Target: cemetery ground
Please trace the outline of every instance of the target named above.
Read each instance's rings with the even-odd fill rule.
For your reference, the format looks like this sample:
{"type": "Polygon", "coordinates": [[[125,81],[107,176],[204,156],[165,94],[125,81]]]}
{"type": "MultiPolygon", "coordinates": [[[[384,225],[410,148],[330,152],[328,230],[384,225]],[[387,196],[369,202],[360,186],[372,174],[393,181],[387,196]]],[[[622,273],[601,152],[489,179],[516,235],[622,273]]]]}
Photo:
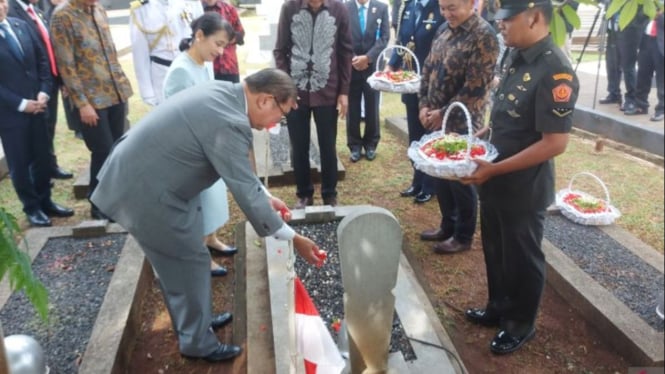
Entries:
{"type": "MultiPolygon", "coordinates": [[[[406,155],[406,144],[383,126],[377,160],[349,163],[344,121],[340,121],[338,129],[338,155],[346,168],[346,178],[338,184],[340,205],[372,204],[388,209],[398,218],[404,233],[404,252],[414,269],[463,361],[470,373],[624,373],[630,365],[607,341],[550,287],[546,287],[537,324],[537,336],[518,352],[504,357],[492,356],[488,346],[496,330],[478,327],[467,322],[462,314],[465,308],[485,305],[486,297],[485,269],[478,229],[472,250],[451,256],[442,256],[431,253],[431,243],[419,241],[419,232],[438,225],[440,217],[435,200],[418,206],[412,200],[399,197],[399,192],[410,183],[411,167],[406,155]]],[[[664,181],[663,168],[606,145],[600,152],[595,150],[595,141],[573,135],[566,154],[557,158],[557,190],[566,187],[572,175],[581,171],[589,171],[601,178],[610,190],[612,202],[624,214],[616,223],[658,251],[663,252],[664,181]]],[[[130,365],[132,372],[161,373],[234,373],[243,369],[246,359],[244,355],[229,363],[213,365],[200,361],[189,361],[180,357],[170,321],[156,283],[144,298],[141,330],[130,365]]],[[[61,114],[57,131],[56,148],[61,166],[78,174],[88,166],[89,154],[82,141],[74,137],[61,114]]],[[[75,200],[72,191],[73,180],[56,180],[53,191],[54,201],[75,208],[76,216],[69,218],[54,218],[54,225],[74,225],[89,218],[89,204],[84,200],[75,200]]],[[[232,271],[228,276],[213,280],[214,311],[232,310],[234,300],[233,289],[233,259],[215,257],[232,271]]],[[[17,216],[23,230],[28,228],[9,178],[0,181],[0,204],[17,216]]],[[[234,227],[245,218],[231,199],[231,219],[218,234],[227,243],[234,244],[234,227]]],[[[403,106],[396,95],[384,95],[381,118],[403,115],[403,106]]],[[[130,119],[133,126],[148,110],[136,93],[130,100],[130,119]]],[[[271,192],[291,205],[295,202],[294,186],[270,187],[271,192]]],[[[602,197],[602,189],[581,179],[575,186],[602,197]]],[[[218,333],[221,341],[230,342],[233,334],[229,326],[218,333]]],[[[130,57],[123,57],[124,70],[133,78],[130,57]]],[[[321,204],[320,195],[315,194],[315,204],[321,204]]]]}

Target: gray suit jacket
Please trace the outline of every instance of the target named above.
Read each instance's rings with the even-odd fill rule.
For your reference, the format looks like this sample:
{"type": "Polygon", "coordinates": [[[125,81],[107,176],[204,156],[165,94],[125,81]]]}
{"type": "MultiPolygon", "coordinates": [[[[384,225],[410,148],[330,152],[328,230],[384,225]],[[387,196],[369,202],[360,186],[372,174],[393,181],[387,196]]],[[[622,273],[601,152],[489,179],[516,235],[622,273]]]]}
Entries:
{"type": "Polygon", "coordinates": [[[276,232],[284,223],[272,208],[259,180],[252,171],[248,157],[253,138],[247,114],[246,103],[242,85],[219,81],[212,81],[179,92],[154,109],[120,139],[107,159],[98,177],[99,183],[91,198],[100,210],[126,228],[143,245],[167,251],[183,250],[182,246],[200,245],[203,234],[199,193],[211,185],[220,177],[224,180],[235,199],[259,235],[265,236],[276,232]]]}

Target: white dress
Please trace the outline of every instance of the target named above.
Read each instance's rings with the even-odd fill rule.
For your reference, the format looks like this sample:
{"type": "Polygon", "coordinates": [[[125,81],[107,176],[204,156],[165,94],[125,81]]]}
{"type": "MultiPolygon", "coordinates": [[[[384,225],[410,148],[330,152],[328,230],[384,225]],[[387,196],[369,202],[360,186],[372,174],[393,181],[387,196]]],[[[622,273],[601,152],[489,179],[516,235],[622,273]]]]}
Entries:
{"type": "MultiPolygon", "coordinates": [[[[173,61],[166,74],[163,86],[164,99],[182,90],[204,82],[210,81],[214,79],[212,63],[207,62],[202,66],[197,64],[186,52],[181,52],[173,61]]],[[[227,222],[229,218],[229,211],[227,197],[227,189],[225,184],[221,178],[207,189],[200,193],[204,228],[204,234],[207,235],[213,233],[227,222]]]]}

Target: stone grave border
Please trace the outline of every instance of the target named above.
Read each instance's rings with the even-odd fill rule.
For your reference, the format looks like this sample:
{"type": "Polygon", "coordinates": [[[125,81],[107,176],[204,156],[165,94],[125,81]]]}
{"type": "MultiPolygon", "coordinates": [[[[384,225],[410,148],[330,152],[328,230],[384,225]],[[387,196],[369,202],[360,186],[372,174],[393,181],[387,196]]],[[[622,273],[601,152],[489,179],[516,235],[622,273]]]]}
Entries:
{"type": "MultiPolygon", "coordinates": [[[[79,374],[104,373],[124,373],[133,349],[133,340],[140,327],[140,298],[147,290],[153,277],[151,268],[145,260],[140,248],[132,236],[128,234],[127,239],[121,251],[112,277],[92,330],[83,358],[78,370],[79,374]]],[[[71,236],[81,238],[105,235],[115,233],[127,233],[122,227],[116,224],[110,224],[105,220],[98,221],[85,221],[76,226],[63,226],[44,228],[33,228],[26,231],[25,240],[20,242],[20,248],[28,253],[32,262],[50,238],[71,236]]],[[[5,304],[11,295],[8,280],[4,280],[0,286],[0,309],[5,304]]]]}
{"type": "MultiPolygon", "coordinates": [[[[285,303],[287,293],[286,278],[287,243],[270,237],[262,241],[248,223],[244,230],[247,258],[247,290],[254,290],[257,296],[247,299],[247,364],[248,373],[268,372],[281,374],[289,372],[288,333],[286,328],[287,314],[285,303]],[[271,311],[270,316],[257,312],[266,309],[271,311]],[[267,277],[257,277],[256,274],[267,274],[267,277]],[[274,356],[274,361],[265,359],[274,356]]],[[[389,366],[398,373],[426,373],[434,367],[441,368],[442,373],[467,372],[450,338],[441,324],[437,315],[425,292],[418,282],[413,269],[405,256],[401,253],[397,281],[393,292],[395,296],[395,307],[407,336],[445,347],[457,357],[450,358],[449,353],[414,340],[410,341],[418,359],[407,363],[399,351],[389,356],[389,366]]],[[[340,220],[354,210],[372,206],[312,206],[302,210],[293,210],[291,223],[319,223],[340,220]]]]}
{"type": "MultiPolygon", "coordinates": [[[[547,263],[547,282],[558,293],[606,338],[617,351],[622,352],[625,358],[634,365],[647,366],[664,366],[664,334],[653,329],[621,301],[582,270],[562,251],[544,238],[543,247],[547,263]]],[[[615,225],[599,227],[599,228],[644,261],[662,273],[664,272],[664,256],[623,229],[615,225]]],[[[397,136],[406,141],[406,119],[393,117],[385,119],[386,127],[397,136]]],[[[647,160],[657,164],[662,164],[655,156],[647,160]]],[[[559,214],[558,210],[552,208],[548,214],[559,214]]],[[[626,141],[623,137],[615,141],[626,141]]]]}

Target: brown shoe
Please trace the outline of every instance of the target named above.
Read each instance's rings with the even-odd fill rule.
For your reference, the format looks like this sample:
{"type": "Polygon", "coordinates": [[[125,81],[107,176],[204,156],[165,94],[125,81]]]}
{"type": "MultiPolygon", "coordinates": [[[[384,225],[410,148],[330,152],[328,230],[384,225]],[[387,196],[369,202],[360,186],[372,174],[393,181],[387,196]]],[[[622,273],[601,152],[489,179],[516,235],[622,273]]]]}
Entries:
{"type": "Polygon", "coordinates": [[[293,209],[305,209],[306,206],[312,206],[313,204],[313,197],[309,196],[311,197],[299,197],[296,203],[293,207],[293,209]]]}
{"type": "Polygon", "coordinates": [[[437,229],[432,229],[423,231],[420,235],[420,239],[424,241],[444,241],[448,239],[452,236],[452,234],[445,232],[443,229],[439,228],[435,228],[437,229]]]}
{"type": "Polygon", "coordinates": [[[337,206],[337,198],[334,196],[331,197],[323,198],[323,201],[324,205],[328,205],[333,207],[337,206]]]}
{"type": "Polygon", "coordinates": [[[451,254],[460,252],[468,250],[471,248],[471,243],[464,244],[459,242],[453,237],[448,239],[448,240],[434,244],[433,248],[433,252],[439,254],[451,254]]]}

